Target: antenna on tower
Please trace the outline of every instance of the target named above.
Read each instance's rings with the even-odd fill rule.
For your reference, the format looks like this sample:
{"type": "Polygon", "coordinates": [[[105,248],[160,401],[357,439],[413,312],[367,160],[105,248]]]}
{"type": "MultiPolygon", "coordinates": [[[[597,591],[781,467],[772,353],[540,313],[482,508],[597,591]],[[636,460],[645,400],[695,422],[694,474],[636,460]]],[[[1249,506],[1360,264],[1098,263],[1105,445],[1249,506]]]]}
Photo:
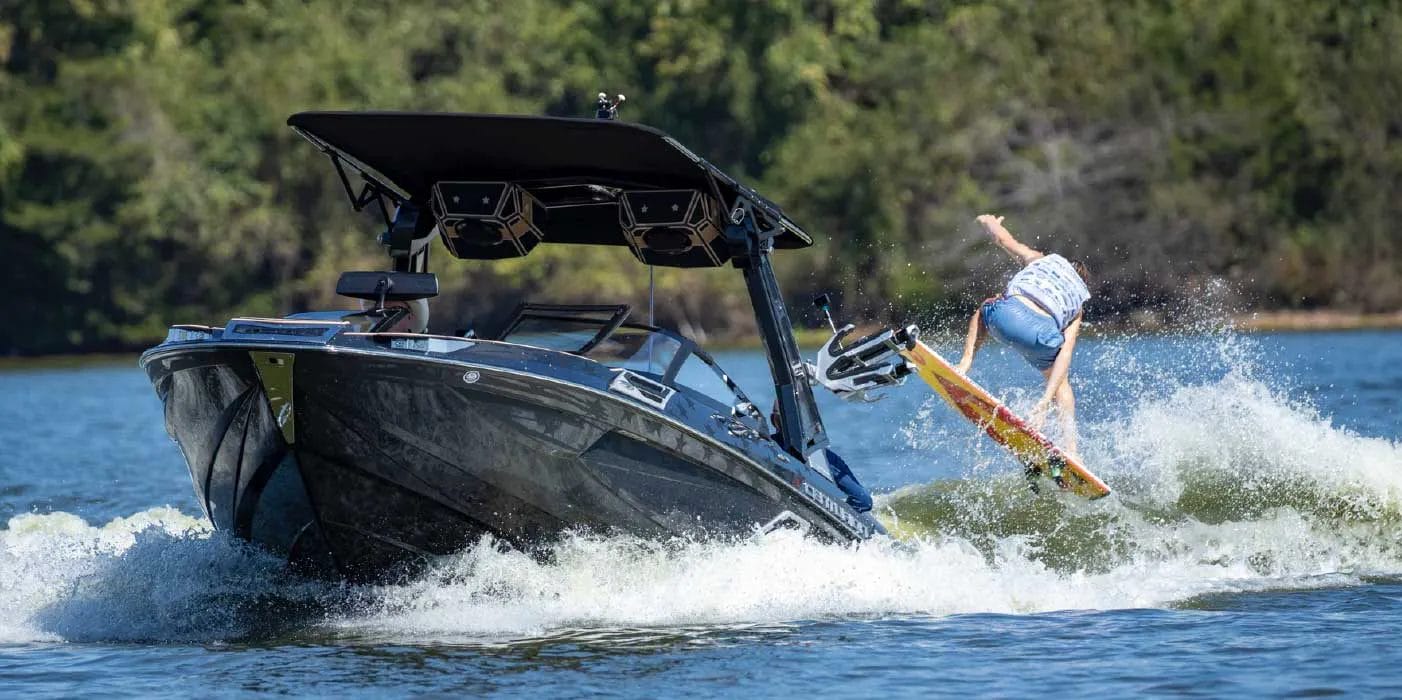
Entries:
{"type": "Polygon", "coordinates": [[[626,95],[618,94],[612,101],[605,92],[599,92],[597,99],[596,118],[610,120],[616,119],[619,108],[626,99],[626,95]]]}

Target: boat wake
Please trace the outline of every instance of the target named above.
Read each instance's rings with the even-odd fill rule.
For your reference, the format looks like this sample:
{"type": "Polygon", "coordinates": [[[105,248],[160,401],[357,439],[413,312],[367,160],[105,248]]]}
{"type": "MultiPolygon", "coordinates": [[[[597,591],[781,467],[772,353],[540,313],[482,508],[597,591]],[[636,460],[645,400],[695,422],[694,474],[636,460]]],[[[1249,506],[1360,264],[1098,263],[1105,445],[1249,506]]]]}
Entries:
{"type": "Polygon", "coordinates": [[[1033,560],[1067,576],[1130,576],[1129,584],[1145,596],[1140,604],[1168,604],[1205,591],[1308,585],[1324,576],[1332,581],[1402,574],[1402,445],[1359,435],[1333,425],[1307,407],[1292,404],[1249,377],[1230,375],[1216,384],[1180,388],[1161,400],[1146,402],[1120,424],[1091,426],[1089,443],[1088,460],[1116,490],[1111,497],[1091,502],[1062,494],[1035,496],[1016,475],[944,481],[901,489],[883,501],[889,527],[900,536],[915,539],[953,537],[972,544],[992,562],[1033,560]],[[1119,439],[1106,441],[1093,435],[1113,432],[1119,439]]]}
{"type": "Polygon", "coordinates": [[[0,643],[111,640],[168,642],[323,637],[354,640],[496,644],[531,638],[628,638],[638,628],[683,639],[716,628],[772,627],[807,620],[1193,605],[1198,596],[1242,591],[1344,585],[1402,573],[1402,445],[1353,434],[1242,371],[1228,371],[1223,378],[1143,397],[1124,418],[1085,428],[1086,458],[1117,492],[1094,503],[1058,494],[1032,495],[1020,478],[1003,470],[970,468],[969,476],[903,488],[880,499],[877,507],[898,538],[845,547],[824,545],[789,533],[733,542],[647,541],[624,537],[573,536],[535,557],[486,541],[442,562],[421,579],[397,586],[355,586],[307,581],[286,572],[279,561],[171,508],[150,509],[106,524],[90,524],[69,513],[18,515],[0,533],[0,643]]]}

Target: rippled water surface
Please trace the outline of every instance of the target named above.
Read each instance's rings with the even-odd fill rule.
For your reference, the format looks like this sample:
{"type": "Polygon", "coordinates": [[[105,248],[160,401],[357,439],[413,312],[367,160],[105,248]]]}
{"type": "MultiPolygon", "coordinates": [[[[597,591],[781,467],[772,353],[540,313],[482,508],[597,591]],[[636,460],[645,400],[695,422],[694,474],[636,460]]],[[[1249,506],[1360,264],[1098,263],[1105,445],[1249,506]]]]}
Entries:
{"type": "MultiPolygon", "coordinates": [[[[410,584],[376,587],[342,586],[297,579],[269,555],[209,530],[199,515],[178,450],[164,435],[160,405],[140,371],[126,364],[0,371],[0,687],[9,693],[183,695],[264,691],[325,695],[431,692],[522,695],[796,695],[894,696],[1131,693],[1222,695],[1402,694],[1402,342],[1402,332],[1242,336],[1214,334],[1084,341],[1076,365],[1084,457],[1117,493],[1096,503],[1027,492],[1011,460],[915,382],[873,406],[820,399],[837,449],[881,496],[877,508],[900,540],[834,548],[787,535],[732,544],[578,537],[559,544],[547,562],[483,542],[410,584]]],[[[993,351],[976,365],[973,376],[1020,409],[1035,401],[1038,376],[1013,358],[993,351]]],[[[766,365],[757,353],[722,353],[718,359],[754,397],[765,396],[766,365]]]]}

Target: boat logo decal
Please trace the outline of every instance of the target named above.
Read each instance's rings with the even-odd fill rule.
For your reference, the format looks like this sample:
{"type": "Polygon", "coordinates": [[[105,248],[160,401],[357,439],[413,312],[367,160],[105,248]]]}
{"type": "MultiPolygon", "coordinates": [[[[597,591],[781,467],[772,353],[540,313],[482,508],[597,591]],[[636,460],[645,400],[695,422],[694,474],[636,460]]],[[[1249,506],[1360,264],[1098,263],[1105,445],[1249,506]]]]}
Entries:
{"type": "Polygon", "coordinates": [[[861,521],[840,503],[824,492],[814,486],[809,482],[805,481],[802,486],[802,492],[828,513],[864,537],[870,537],[873,531],[869,525],[861,521]]]}
{"type": "Polygon", "coordinates": [[[469,384],[475,384],[480,378],[480,372],[473,370],[468,370],[462,376],[462,382],[469,384]]]}
{"type": "Polygon", "coordinates": [[[392,337],[389,344],[391,349],[416,351],[428,353],[447,354],[472,347],[475,344],[469,341],[449,338],[430,337],[426,338],[404,337],[392,337]]]}
{"type": "Polygon", "coordinates": [[[391,349],[405,350],[428,351],[429,347],[426,339],[404,338],[393,338],[390,342],[391,349]]]}

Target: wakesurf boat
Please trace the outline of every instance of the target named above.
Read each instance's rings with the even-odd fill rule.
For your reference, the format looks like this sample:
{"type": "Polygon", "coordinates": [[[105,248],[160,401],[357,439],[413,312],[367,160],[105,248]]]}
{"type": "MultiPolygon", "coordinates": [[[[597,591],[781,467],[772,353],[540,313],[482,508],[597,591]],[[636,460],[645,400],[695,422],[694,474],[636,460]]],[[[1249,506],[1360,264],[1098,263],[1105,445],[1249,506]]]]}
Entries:
{"type": "Polygon", "coordinates": [[[330,160],[352,206],[379,212],[390,269],[346,272],[336,290],[363,308],[299,313],[283,318],[235,318],[220,326],[177,325],[139,360],[164,404],[166,428],[186,458],[198,502],[215,528],[252,541],[310,570],[362,582],[401,577],[484,538],[530,550],[570,532],[627,533],[647,537],[744,537],[778,528],[798,528],[819,539],[846,544],[883,532],[875,518],[852,507],[828,470],[827,436],[812,392],[813,368],[801,358],[770,260],[775,251],[811,246],[812,238],[772,203],[656,129],[612,120],[438,113],[310,112],[290,116],[288,124],[330,160]],[[735,268],[743,276],[772,377],[776,407],[771,421],[699,345],[675,332],[635,321],[627,306],[521,304],[507,322],[491,332],[433,336],[412,321],[439,287],[427,264],[434,239],[455,259],[494,260],[524,257],[541,245],[625,245],[641,264],[685,268],[735,268]]]}

